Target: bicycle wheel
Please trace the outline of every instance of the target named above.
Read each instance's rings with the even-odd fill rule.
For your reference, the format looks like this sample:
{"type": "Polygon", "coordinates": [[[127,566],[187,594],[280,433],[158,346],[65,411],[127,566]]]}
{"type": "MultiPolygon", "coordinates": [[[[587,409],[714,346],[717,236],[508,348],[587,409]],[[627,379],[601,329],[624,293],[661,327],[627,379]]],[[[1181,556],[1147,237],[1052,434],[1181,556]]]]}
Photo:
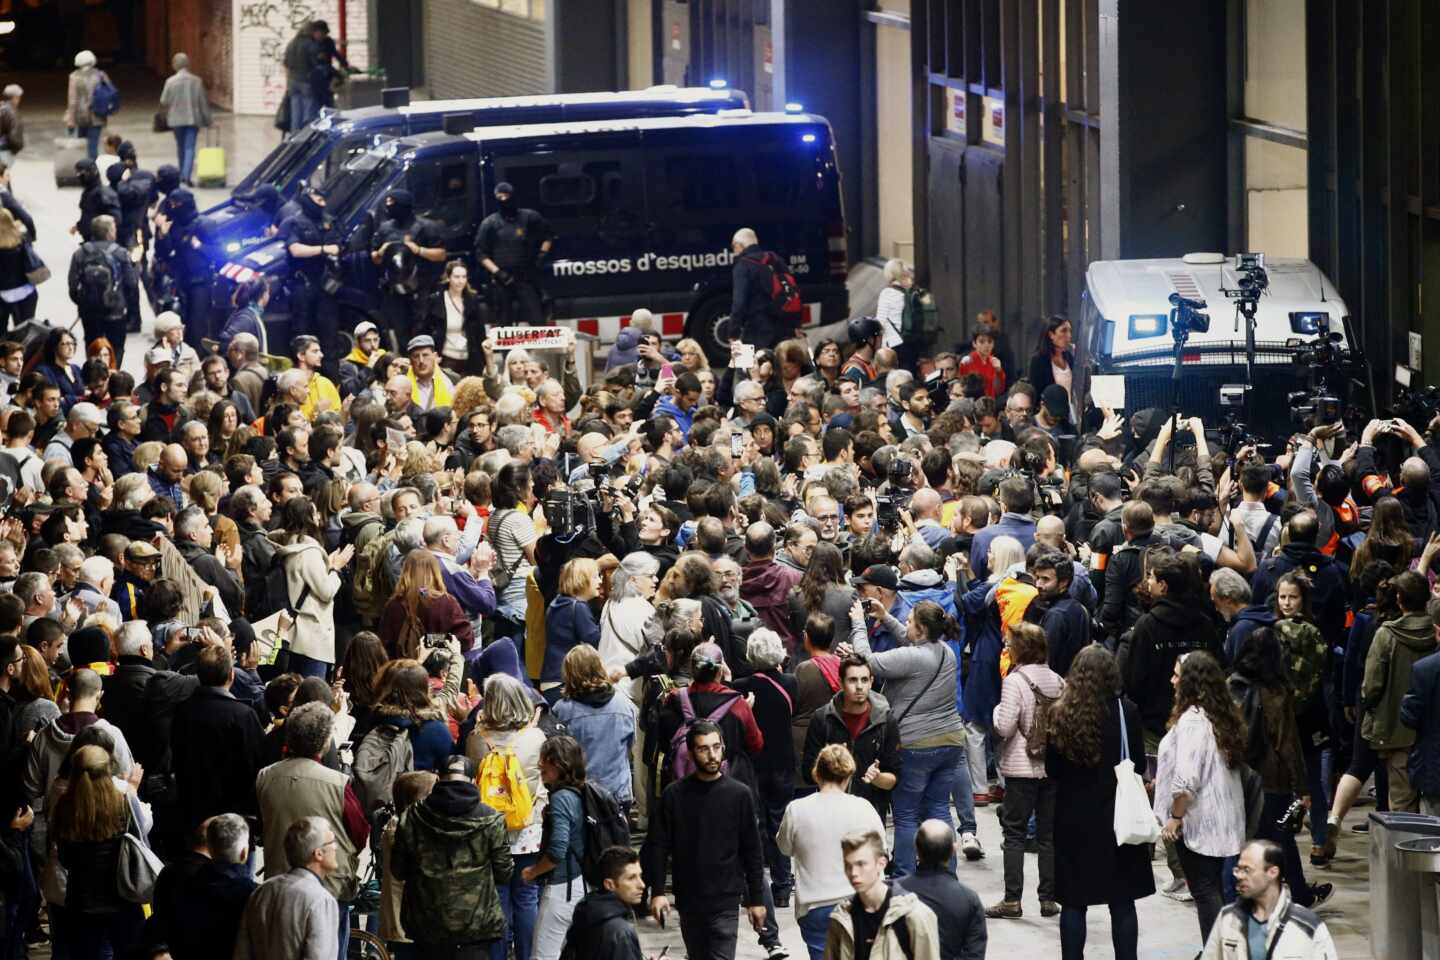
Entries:
{"type": "Polygon", "coordinates": [[[359,928],[351,928],[346,960],[391,960],[391,955],[384,942],[377,936],[359,928]]]}

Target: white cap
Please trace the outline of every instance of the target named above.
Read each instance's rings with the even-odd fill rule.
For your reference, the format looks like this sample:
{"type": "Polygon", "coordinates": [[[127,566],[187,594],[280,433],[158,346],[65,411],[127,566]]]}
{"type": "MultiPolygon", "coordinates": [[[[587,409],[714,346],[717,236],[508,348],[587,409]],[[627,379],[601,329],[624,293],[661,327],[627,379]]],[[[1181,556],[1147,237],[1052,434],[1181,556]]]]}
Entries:
{"type": "Polygon", "coordinates": [[[97,61],[96,55],[91,50],[83,50],[75,55],[74,64],[76,68],[82,68],[95,65],[97,61]]]}
{"type": "Polygon", "coordinates": [[[156,334],[162,334],[171,330],[183,327],[183,321],[179,314],[173,311],[164,311],[156,316],[154,323],[154,329],[156,334]]]}

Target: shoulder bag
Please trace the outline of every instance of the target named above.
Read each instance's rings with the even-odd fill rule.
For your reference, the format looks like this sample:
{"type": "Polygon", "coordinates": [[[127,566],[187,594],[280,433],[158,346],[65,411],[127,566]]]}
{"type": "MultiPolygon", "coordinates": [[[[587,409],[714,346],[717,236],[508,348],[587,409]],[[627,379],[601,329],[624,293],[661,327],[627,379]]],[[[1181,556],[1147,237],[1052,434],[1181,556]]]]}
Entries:
{"type": "Polygon", "coordinates": [[[117,891],[120,897],[132,903],[143,904],[151,902],[156,882],[164,864],[156,854],[132,832],[127,831],[121,838],[116,877],[117,891]]]}
{"type": "Polygon", "coordinates": [[[1128,745],[1128,733],[1123,701],[1116,699],[1120,725],[1121,761],[1115,765],[1116,787],[1113,821],[1116,846],[1154,844],[1160,839],[1160,826],[1152,809],[1141,776],[1135,772],[1128,745]]]}

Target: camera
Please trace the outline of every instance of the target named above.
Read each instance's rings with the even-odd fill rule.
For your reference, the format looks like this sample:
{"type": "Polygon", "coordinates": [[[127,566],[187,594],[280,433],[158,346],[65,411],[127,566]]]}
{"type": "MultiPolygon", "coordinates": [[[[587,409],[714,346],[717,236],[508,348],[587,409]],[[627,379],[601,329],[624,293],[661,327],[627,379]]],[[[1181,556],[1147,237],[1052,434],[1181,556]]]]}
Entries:
{"type": "Polygon", "coordinates": [[[421,647],[424,649],[447,649],[450,635],[443,633],[425,633],[421,639],[421,647]]]}
{"type": "Polygon", "coordinates": [[[886,494],[876,497],[877,526],[883,531],[892,532],[899,529],[900,523],[899,511],[907,508],[915,491],[912,485],[914,462],[905,456],[897,455],[891,460],[886,473],[888,484],[886,494]]]}
{"type": "Polygon", "coordinates": [[[1204,301],[1186,298],[1177,293],[1173,293],[1168,298],[1172,306],[1170,322],[1173,338],[1178,342],[1186,340],[1191,332],[1207,333],[1210,329],[1210,316],[1203,312],[1208,304],[1204,301]]]}
{"type": "Polygon", "coordinates": [[[575,483],[573,491],[551,490],[546,496],[544,502],[544,514],[556,541],[567,542],[580,537],[595,529],[596,504],[594,498],[595,490],[593,481],[586,480],[575,483]]]}

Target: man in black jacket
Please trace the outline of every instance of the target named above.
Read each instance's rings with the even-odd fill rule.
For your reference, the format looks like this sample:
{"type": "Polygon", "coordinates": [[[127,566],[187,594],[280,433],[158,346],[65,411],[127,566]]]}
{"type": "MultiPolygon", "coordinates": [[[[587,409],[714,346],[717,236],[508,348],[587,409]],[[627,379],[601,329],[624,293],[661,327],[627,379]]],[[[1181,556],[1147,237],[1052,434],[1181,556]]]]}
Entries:
{"type": "Polygon", "coordinates": [[[733,960],[738,937],[737,906],[745,904],[749,920],[758,933],[765,925],[764,860],[752,792],[745,785],[723,773],[724,741],[719,726],[701,719],[690,726],[685,740],[697,768],[694,774],[667,786],[653,815],[643,852],[645,882],[652,892],[650,912],[663,925],[671,910],[666,892],[666,879],[673,861],[673,882],[682,935],[690,957],[733,960]]]}
{"type": "Polygon", "coordinates": [[[75,168],[82,190],[79,202],[79,220],[70,230],[70,234],[77,234],[86,242],[93,240],[92,229],[94,218],[103,214],[111,216],[116,224],[123,218],[119,197],[114,190],[103,182],[95,160],[83,159],[75,162],[75,168]]]}
{"type": "Polygon", "coordinates": [[[210,552],[214,541],[213,529],[203,509],[197,506],[191,506],[182,511],[174,520],[174,542],[181,555],[203,581],[215,587],[226,610],[232,618],[244,614],[244,585],[239,577],[243,559],[243,548],[232,548],[222,542],[214,554],[210,552]]]}
{"type": "Polygon", "coordinates": [[[187,829],[211,816],[227,812],[258,814],[254,781],[263,764],[263,735],[255,710],[229,693],[234,680],[234,662],[229,650],[219,645],[201,650],[196,670],[201,686],[177,711],[172,737],[175,777],[182,818],[187,829]]]}
{"type": "Polygon", "coordinates": [[[117,218],[102,213],[86,224],[85,240],[72,256],[67,279],[69,295],[79,312],[86,343],[103,336],[116,344],[117,364],[123,353],[128,310],[131,303],[138,305],[138,275],[126,249],[116,242],[117,218]]]}
{"type": "Polygon", "coordinates": [[[884,823],[890,803],[890,792],[896,783],[900,767],[898,728],[885,698],[872,691],[873,675],[868,661],[852,656],[840,663],[841,690],[830,700],[814,711],[808,728],[801,767],[805,783],[814,785],[813,768],[821,750],[832,742],[845,745],[854,758],[858,775],[851,780],[850,792],[870,802],[884,823]],[[852,723],[860,727],[859,735],[852,737],[849,732],[852,723]]]}
{"type": "Polygon", "coordinates": [[[1146,587],[1154,602],[1150,610],[1138,620],[1131,633],[1127,652],[1123,650],[1120,658],[1125,692],[1137,705],[1144,725],[1147,750],[1157,746],[1166,729],[1174,698],[1171,678],[1177,659],[1190,652],[1206,649],[1213,635],[1213,622],[1204,611],[1204,604],[1196,600],[1198,590],[1191,562],[1163,548],[1159,548],[1147,557],[1146,587]]]}
{"type": "Polygon", "coordinates": [[[637,853],[629,848],[616,846],[605,850],[599,859],[603,888],[589,892],[575,908],[567,935],[565,951],[573,951],[573,955],[591,960],[642,960],[643,956],[636,931],[630,919],[631,912],[643,899],[645,885],[637,853]]]}
{"type": "Polygon", "coordinates": [[[175,960],[199,960],[210,957],[227,957],[233,954],[234,944],[246,903],[257,885],[249,870],[250,836],[246,821],[237,814],[224,814],[209,819],[203,826],[203,851],[209,855],[200,859],[183,872],[184,879],[174,883],[164,884],[175,864],[167,867],[158,883],[151,925],[156,936],[162,935],[175,960]]]}
{"type": "Polygon", "coordinates": [[[795,334],[795,329],[782,327],[776,314],[772,297],[774,270],[766,261],[777,257],[761,248],[755,230],[743,227],[735,233],[730,246],[734,255],[732,274],[732,302],[728,335],[759,347],[770,348],[795,334]]]}
{"type": "Polygon", "coordinates": [[[1132,501],[1123,508],[1121,514],[1122,529],[1125,545],[1114,550],[1105,569],[1105,583],[1100,619],[1107,635],[1117,642],[1121,635],[1131,628],[1145,611],[1135,595],[1135,587],[1140,583],[1143,573],[1143,561],[1146,549],[1152,545],[1169,542],[1155,532],[1155,516],[1150,506],[1142,501],[1132,501]]]}
{"type": "Polygon", "coordinates": [[[988,941],[985,915],[980,899],[974,891],[959,882],[949,864],[955,850],[955,834],[948,823],[933,819],[922,822],[916,834],[917,872],[895,882],[897,887],[916,896],[932,910],[938,921],[941,960],[985,960],[988,941]]]}
{"type": "Polygon", "coordinates": [[[1252,604],[1263,604],[1268,602],[1281,576],[1295,570],[1303,572],[1312,582],[1311,605],[1317,625],[1331,646],[1345,646],[1349,590],[1346,567],[1318,549],[1319,522],[1316,514],[1309,510],[1301,510],[1286,523],[1287,541],[1278,554],[1268,557],[1259,564],[1252,581],[1252,604]]]}
{"type": "Polygon", "coordinates": [[[1075,575],[1075,565],[1068,555],[1058,552],[1045,552],[1034,558],[1030,565],[1030,571],[1035,580],[1039,604],[1032,606],[1040,616],[1038,623],[1045,630],[1048,640],[1048,666],[1062,677],[1067,673],[1074,656],[1090,642],[1090,617],[1084,606],[1069,594],[1075,575]]]}
{"type": "Polygon", "coordinates": [[[1402,724],[1416,731],[1416,741],[1409,753],[1408,766],[1412,787],[1419,796],[1420,812],[1432,815],[1440,813],[1440,652],[1420,658],[1412,667],[1410,685],[1401,702],[1399,717],[1402,724]]]}
{"type": "Polygon", "coordinates": [[[242,577],[245,587],[245,611],[247,618],[253,623],[278,609],[279,599],[265,597],[265,583],[278,547],[269,537],[266,529],[271,517],[273,505],[260,486],[247,485],[235,490],[230,499],[231,512],[239,530],[242,553],[242,577]]]}

